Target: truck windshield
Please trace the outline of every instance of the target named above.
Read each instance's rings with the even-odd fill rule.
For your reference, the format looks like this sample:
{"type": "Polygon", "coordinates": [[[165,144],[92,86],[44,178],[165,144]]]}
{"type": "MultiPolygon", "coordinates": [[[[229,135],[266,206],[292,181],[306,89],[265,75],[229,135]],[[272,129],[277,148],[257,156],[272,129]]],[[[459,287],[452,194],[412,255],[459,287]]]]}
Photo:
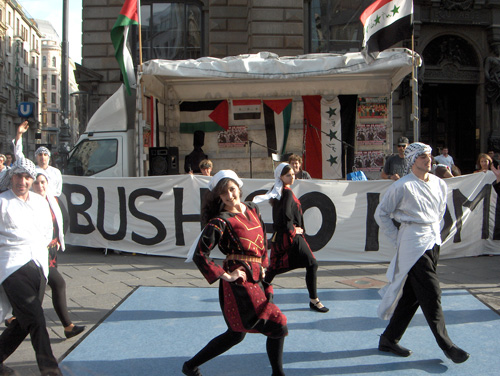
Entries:
{"type": "Polygon", "coordinates": [[[114,166],[117,162],[118,140],[114,139],[107,139],[105,140],[85,140],[78,145],[68,160],[65,174],[79,176],[90,176],[114,166]]]}

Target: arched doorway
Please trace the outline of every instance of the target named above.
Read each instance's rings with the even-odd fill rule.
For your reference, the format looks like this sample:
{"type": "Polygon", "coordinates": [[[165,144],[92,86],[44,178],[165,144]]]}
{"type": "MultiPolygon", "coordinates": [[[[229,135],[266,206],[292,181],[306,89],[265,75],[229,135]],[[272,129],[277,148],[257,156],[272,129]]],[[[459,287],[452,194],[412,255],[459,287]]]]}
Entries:
{"type": "Polygon", "coordinates": [[[445,35],[436,38],[426,46],[422,54],[425,67],[423,86],[421,92],[421,117],[420,138],[422,142],[429,144],[434,148],[433,154],[437,155],[443,146],[447,146],[457,166],[465,173],[472,173],[475,168],[475,161],[479,147],[478,126],[476,122],[476,95],[478,88],[480,71],[479,66],[479,60],[473,47],[465,39],[455,36],[445,35]]]}

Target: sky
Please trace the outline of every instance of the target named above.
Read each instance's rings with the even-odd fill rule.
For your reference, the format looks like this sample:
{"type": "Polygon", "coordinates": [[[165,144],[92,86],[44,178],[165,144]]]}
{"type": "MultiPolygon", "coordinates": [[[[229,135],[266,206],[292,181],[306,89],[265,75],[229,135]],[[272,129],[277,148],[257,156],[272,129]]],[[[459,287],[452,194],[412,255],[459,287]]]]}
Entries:
{"type": "MultiPolygon", "coordinates": [[[[50,22],[62,40],[62,26],[63,0],[49,0],[45,1],[37,0],[17,0],[32,18],[46,20],[50,22]]],[[[77,63],[81,63],[81,47],[82,5],[82,0],[68,0],[69,8],[68,33],[69,55],[72,60],[77,63]]]]}

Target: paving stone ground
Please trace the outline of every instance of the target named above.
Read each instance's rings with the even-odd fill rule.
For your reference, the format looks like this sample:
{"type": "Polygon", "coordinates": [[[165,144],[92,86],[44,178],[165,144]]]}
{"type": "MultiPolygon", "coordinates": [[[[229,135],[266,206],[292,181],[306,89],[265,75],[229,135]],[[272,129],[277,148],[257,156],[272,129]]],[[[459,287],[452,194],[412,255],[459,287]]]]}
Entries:
{"type": "MultiPolygon", "coordinates": [[[[159,256],[140,255],[108,252],[106,256],[102,250],[88,248],[72,247],[58,256],[59,269],[67,283],[68,305],[73,322],[78,325],[86,325],[88,331],[98,324],[129,294],[138,286],[179,287],[215,287],[219,284],[209,285],[201,275],[193,263],[185,263],[183,259],[159,256]]],[[[478,299],[500,315],[500,256],[482,256],[477,257],[443,260],[439,262],[438,271],[442,289],[466,289],[478,299]]],[[[385,284],[385,274],[388,264],[381,263],[320,262],[318,273],[318,289],[329,289],[379,288],[385,284]]],[[[44,304],[45,313],[53,350],[56,357],[60,359],[80,342],[85,334],[68,340],[64,336],[63,329],[52,307],[50,288],[47,288],[44,304]]],[[[39,375],[34,353],[28,337],[18,349],[5,363],[16,370],[20,376],[30,376],[39,375]]],[[[299,269],[279,276],[273,281],[275,288],[292,288],[305,289],[304,270],[299,269]]]]}

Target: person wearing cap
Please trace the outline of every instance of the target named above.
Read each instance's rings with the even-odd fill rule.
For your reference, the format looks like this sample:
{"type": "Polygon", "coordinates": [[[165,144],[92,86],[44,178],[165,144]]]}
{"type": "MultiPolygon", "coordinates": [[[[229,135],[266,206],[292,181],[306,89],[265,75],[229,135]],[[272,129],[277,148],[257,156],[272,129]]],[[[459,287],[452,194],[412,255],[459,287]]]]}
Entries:
{"type": "Polygon", "coordinates": [[[433,158],[437,164],[442,164],[448,166],[450,170],[452,170],[454,165],[454,161],[451,155],[448,154],[449,150],[446,146],[441,149],[441,154],[433,158]]]}
{"type": "MultiPolygon", "coordinates": [[[[48,193],[49,181],[48,175],[44,172],[37,170],[37,175],[32,186],[32,190],[46,199],[49,204],[53,225],[53,238],[48,247],[49,265],[49,270],[47,283],[50,287],[52,291],[52,301],[54,309],[64,328],[65,337],[69,339],[83,332],[86,326],[78,326],[73,324],[70,318],[67,306],[66,291],[66,283],[63,277],[57,268],[57,252],[65,250],[65,246],[63,226],[63,216],[57,199],[48,193]]],[[[10,325],[15,316],[5,320],[6,326],[10,325]]]]}
{"type": "MultiPolygon", "coordinates": [[[[62,194],[62,175],[59,169],[49,165],[51,154],[50,150],[42,145],[35,152],[35,156],[37,163],[37,170],[44,172],[48,175],[51,182],[50,188],[50,192],[53,196],[58,197],[62,194]]],[[[17,129],[16,137],[13,141],[16,158],[24,158],[22,142],[22,136],[29,129],[29,125],[28,121],[24,121],[17,129]]]]}
{"type": "Polygon", "coordinates": [[[447,357],[456,363],[463,363],[469,358],[469,354],[454,344],[448,335],[441,303],[441,292],[438,276],[436,271],[441,243],[440,224],[446,210],[447,186],[444,181],[431,173],[431,146],[417,142],[408,146],[405,151],[408,174],[390,186],[382,198],[375,212],[375,219],[380,228],[396,248],[396,254],[390,264],[386,275],[389,282],[380,292],[382,301],[378,309],[378,316],[385,320],[391,320],[379,340],[379,350],[405,357],[410,356],[412,351],[398,344],[419,306],[420,307],[439,346],[447,357]],[[399,229],[394,223],[393,219],[400,223],[399,229]]]}
{"type": "Polygon", "coordinates": [[[407,146],[409,142],[408,138],[404,137],[400,137],[398,140],[398,153],[387,158],[386,162],[382,171],[381,172],[381,178],[386,179],[397,180],[404,176],[406,170],[404,153],[407,146]]]}
{"type": "Polygon", "coordinates": [[[242,341],[247,333],[260,333],[267,336],[266,349],[272,369],[272,376],[284,376],[282,355],[285,337],[288,333],[286,317],[272,301],[273,293],[272,286],[264,281],[265,269],[268,265],[267,244],[265,227],[256,204],[249,202],[241,202],[243,182],[233,170],[221,170],[210,179],[202,210],[202,222],[204,228],[190,250],[187,260],[193,260],[200,271],[210,284],[219,281],[219,301],[227,327],[227,331],[211,340],[207,345],[192,358],[183,364],[182,373],[189,376],[202,376],[199,366],[225,352],[242,341]],[[210,258],[210,253],[218,245],[219,249],[226,257],[221,267],[210,258]]]}
{"type": "Polygon", "coordinates": [[[271,283],[276,275],[300,268],[306,268],[306,275],[305,279],[310,299],[309,308],[317,312],[325,313],[330,310],[322,304],[317,295],[317,274],[318,264],[314,255],[305,238],[304,221],[300,202],[291,189],[295,179],[294,170],[289,163],[281,163],[276,168],[274,174],[275,182],[272,188],[264,195],[256,196],[253,200],[254,204],[268,200],[272,207],[273,225],[273,232],[271,247],[271,262],[266,274],[265,281],[271,283]]]}
{"type": "Polygon", "coordinates": [[[29,333],[38,364],[42,376],[51,376],[62,375],[52,351],[43,310],[42,303],[49,269],[47,248],[52,239],[53,225],[48,202],[39,195],[29,191],[36,176],[36,169],[34,163],[27,159],[22,158],[17,160],[0,182],[0,190],[5,190],[0,196],[0,281],[3,291],[0,295],[0,320],[3,321],[12,311],[17,318],[4,330],[0,336],[0,375],[16,374],[14,370],[2,364],[18,347],[29,333]]]}

